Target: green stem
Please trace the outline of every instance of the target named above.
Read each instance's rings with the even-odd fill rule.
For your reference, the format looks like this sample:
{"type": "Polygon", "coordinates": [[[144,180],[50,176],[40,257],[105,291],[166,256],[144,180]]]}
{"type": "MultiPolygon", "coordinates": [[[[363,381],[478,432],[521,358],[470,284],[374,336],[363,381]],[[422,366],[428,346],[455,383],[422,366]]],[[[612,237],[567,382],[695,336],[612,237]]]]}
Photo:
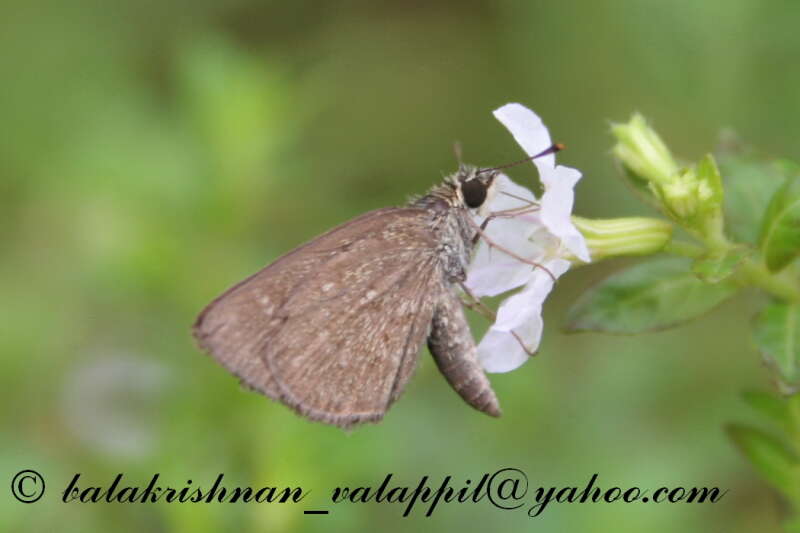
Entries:
{"type": "MultiPolygon", "coordinates": [[[[771,272],[767,268],[762,262],[746,259],[741,266],[741,279],[745,284],[755,286],[784,301],[795,303],[800,303],[800,288],[791,280],[771,272]]],[[[708,249],[695,244],[681,241],[672,241],[663,248],[664,252],[692,259],[697,259],[708,254],[708,249]]]]}
{"type": "Polygon", "coordinates": [[[793,450],[796,454],[800,455],[800,397],[796,396],[793,396],[786,399],[788,412],[790,421],[788,432],[790,437],[791,443],[793,450]]]}
{"type": "Polygon", "coordinates": [[[706,253],[705,249],[697,245],[691,243],[680,241],[671,241],[664,247],[663,251],[672,254],[695,259],[702,257],[706,253]]]}
{"type": "Polygon", "coordinates": [[[763,263],[747,259],[742,263],[741,272],[745,280],[751,284],[762,289],[772,295],[784,301],[795,303],[800,303],[800,291],[796,284],[770,272],[763,263]]]}
{"type": "Polygon", "coordinates": [[[706,220],[705,225],[700,237],[705,243],[709,254],[724,253],[734,246],[726,237],[724,231],[724,223],[721,211],[718,211],[715,215],[706,220]]]}

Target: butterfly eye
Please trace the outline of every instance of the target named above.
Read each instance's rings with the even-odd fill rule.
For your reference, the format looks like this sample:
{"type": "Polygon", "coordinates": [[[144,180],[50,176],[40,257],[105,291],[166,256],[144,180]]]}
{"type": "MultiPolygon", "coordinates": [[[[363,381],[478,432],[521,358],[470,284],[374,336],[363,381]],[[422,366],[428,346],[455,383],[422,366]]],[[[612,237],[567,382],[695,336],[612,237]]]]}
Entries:
{"type": "Polygon", "coordinates": [[[465,204],[471,208],[476,208],[481,206],[485,201],[487,194],[487,185],[482,182],[478,179],[474,179],[466,181],[462,184],[461,189],[465,204]]]}

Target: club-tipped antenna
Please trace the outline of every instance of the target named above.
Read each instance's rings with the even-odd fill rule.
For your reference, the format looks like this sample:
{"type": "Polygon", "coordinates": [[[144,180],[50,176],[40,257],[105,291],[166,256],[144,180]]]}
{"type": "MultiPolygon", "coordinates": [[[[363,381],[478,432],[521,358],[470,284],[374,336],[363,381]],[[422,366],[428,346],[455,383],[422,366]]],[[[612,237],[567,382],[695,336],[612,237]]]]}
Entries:
{"type": "Polygon", "coordinates": [[[529,162],[537,158],[556,153],[566,148],[565,145],[561,143],[555,143],[548,148],[537,154],[511,163],[491,168],[481,169],[477,172],[480,173],[500,170],[529,162]]]}

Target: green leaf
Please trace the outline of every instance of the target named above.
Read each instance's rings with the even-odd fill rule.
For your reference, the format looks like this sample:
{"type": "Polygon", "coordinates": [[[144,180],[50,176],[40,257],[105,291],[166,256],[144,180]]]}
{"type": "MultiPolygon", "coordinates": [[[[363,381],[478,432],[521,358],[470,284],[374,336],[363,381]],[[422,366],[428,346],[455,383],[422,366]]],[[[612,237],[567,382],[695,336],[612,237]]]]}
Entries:
{"type": "Polygon", "coordinates": [[[778,424],[788,432],[794,432],[794,423],[789,408],[787,400],[772,394],[760,391],[745,391],[742,396],[746,403],[755,410],[767,418],[778,424]]]}
{"type": "Polygon", "coordinates": [[[748,458],[765,480],[780,491],[788,498],[794,502],[800,501],[800,465],[796,456],[777,438],[761,430],[747,426],[739,425],[731,425],[726,428],[730,437],[739,448],[748,458]]]}
{"type": "Polygon", "coordinates": [[[764,308],[754,321],[753,330],[753,337],[756,344],[767,364],[777,372],[782,382],[792,391],[796,391],[800,385],[800,305],[780,302],[773,302],[764,308]]]}
{"type": "Polygon", "coordinates": [[[708,283],[718,283],[730,277],[736,270],[746,257],[753,252],[743,247],[729,249],[722,254],[703,257],[695,261],[691,269],[699,279],[708,283]]]}
{"type": "Polygon", "coordinates": [[[567,331],[600,331],[612,333],[629,334],[672,327],[705,313],[735,293],[738,288],[727,282],[708,284],[701,281],[692,273],[690,261],[682,258],[662,258],[642,263],[610,277],[583,295],[568,313],[567,331]]]}
{"type": "Polygon", "coordinates": [[[716,162],[712,154],[707,154],[699,163],[697,167],[697,175],[698,179],[706,183],[711,191],[711,197],[706,202],[713,205],[715,209],[721,205],[724,197],[722,179],[716,162]]]}
{"type": "Polygon", "coordinates": [[[726,221],[726,232],[736,241],[745,243],[756,244],[761,220],[773,194],[785,180],[786,168],[775,162],[768,162],[746,151],[725,149],[716,154],[725,189],[724,210],[726,221]]]}
{"type": "Polygon", "coordinates": [[[781,270],[800,254],[800,180],[795,176],[789,176],[783,185],[775,192],[765,212],[761,227],[760,238],[760,245],[768,268],[773,271],[781,270]]]}

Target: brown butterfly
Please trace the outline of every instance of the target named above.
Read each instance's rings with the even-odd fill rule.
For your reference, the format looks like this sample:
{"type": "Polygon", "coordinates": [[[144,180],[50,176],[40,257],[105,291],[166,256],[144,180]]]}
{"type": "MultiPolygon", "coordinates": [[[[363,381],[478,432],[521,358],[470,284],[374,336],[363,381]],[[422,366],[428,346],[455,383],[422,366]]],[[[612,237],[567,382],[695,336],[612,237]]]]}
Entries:
{"type": "MultiPolygon", "coordinates": [[[[472,219],[474,211],[490,203],[497,169],[480,169],[460,165],[460,170],[405,207],[374,210],[347,222],[293,250],[250,277],[231,287],[207,306],[197,318],[193,332],[200,345],[247,386],[285,404],[310,419],[343,427],[379,421],[404,389],[417,364],[418,353],[425,340],[441,372],[459,395],[471,406],[492,416],[500,416],[499,403],[477,358],[475,343],[464,315],[460,293],[475,242],[480,231],[472,219]]],[[[558,144],[539,156],[561,148],[558,144]]]]}

